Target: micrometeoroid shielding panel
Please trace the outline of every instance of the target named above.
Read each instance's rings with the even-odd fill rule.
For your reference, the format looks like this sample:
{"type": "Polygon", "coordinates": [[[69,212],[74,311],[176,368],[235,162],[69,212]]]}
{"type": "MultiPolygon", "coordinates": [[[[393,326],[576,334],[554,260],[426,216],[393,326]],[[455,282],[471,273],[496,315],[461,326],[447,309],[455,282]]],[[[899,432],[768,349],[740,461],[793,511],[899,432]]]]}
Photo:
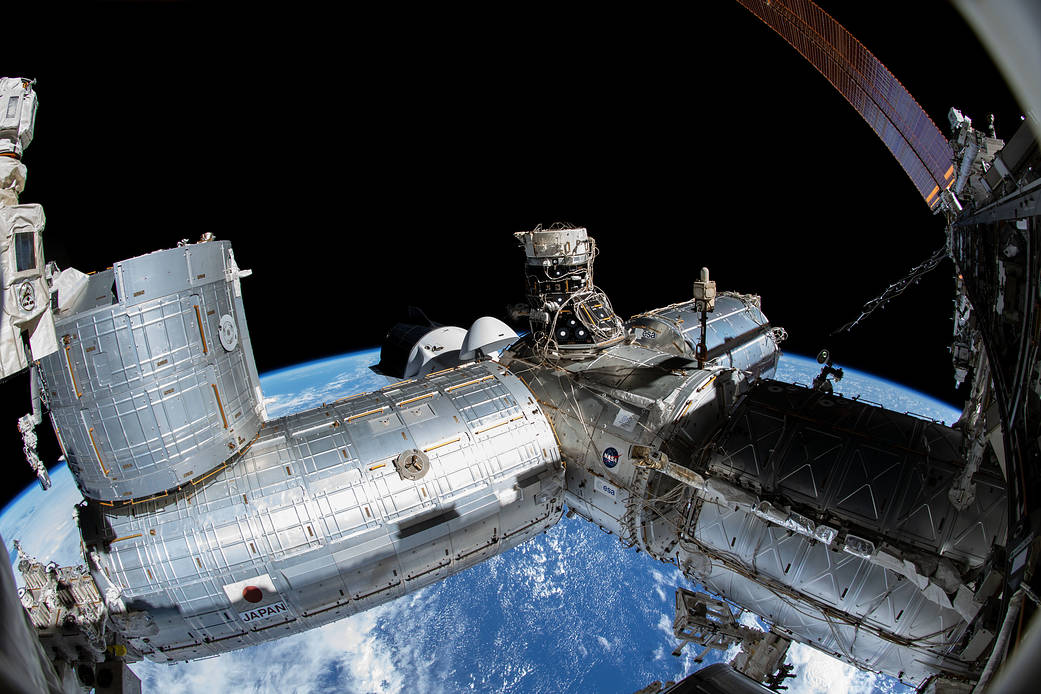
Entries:
{"type": "Polygon", "coordinates": [[[257,435],[263,418],[258,375],[248,346],[248,333],[234,275],[229,242],[217,241],[176,247],[116,263],[112,270],[113,289],[87,284],[100,298],[84,292],[78,302],[59,311],[55,323],[60,340],[58,352],[39,360],[53,422],[61,445],[86,497],[109,502],[133,500],[165,492],[208,473],[247,446],[257,435]]]}

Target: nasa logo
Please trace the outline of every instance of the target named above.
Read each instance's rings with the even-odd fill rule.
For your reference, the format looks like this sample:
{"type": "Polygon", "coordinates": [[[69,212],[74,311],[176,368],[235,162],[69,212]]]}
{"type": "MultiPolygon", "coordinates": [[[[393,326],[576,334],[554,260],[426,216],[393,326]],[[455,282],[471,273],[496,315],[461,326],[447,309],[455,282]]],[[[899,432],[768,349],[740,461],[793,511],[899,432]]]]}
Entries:
{"type": "Polygon", "coordinates": [[[249,622],[269,619],[283,613],[287,612],[287,607],[283,601],[279,601],[271,604],[254,608],[250,610],[238,613],[243,622],[249,622]]]}
{"type": "Polygon", "coordinates": [[[602,457],[602,461],[605,467],[612,468],[617,465],[619,458],[619,453],[614,447],[609,447],[604,450],[602,457]]]}

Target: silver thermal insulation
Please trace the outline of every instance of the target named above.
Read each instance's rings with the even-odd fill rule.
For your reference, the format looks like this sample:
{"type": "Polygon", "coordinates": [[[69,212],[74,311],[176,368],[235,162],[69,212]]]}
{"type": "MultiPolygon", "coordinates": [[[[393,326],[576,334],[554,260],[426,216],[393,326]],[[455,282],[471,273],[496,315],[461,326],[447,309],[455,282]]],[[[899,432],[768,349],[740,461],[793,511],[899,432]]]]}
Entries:
{"type": "Polygon", "coordinates": [[[638,446],[665,450],[673,460],[688,466],[704,442],[721,425],[739,386],[734,370],[698,369],[695,361],[636,344],[621,344],[600,351],[594,358],[581,361],[541,361],[536,358],[507,352],[504,359],[513,371],[522,377],[542,404],[554,426],[567,464],[566,483],[568,508],[628,541],[633,534],[631,510],[644,490],[646,470],[640,470],[632,447],[638,446]]]}
{"type": "MultiPolygon", "coordinates": [[[[703,505],[689,551],[708,556],[708,565],[699,569],[695,578],[713,593],[757,613],[774,625],[774,630],[863,669],[883,672],[915,685],[939,670],[956,675],[970,675],[974,667],[953,655],[968,626],[956,610],[933,603],[912,583],[896,572],[789,531],[743,511],[715,504],[703,505]]],[[[689,545],[680,542],[681,550],[689,545]]]]}
{"type": "Polygon", "coordinates": [[[81,524],[94,577],[103,588],[115,586],[128,613],[123,629],[131,646],[153,661],[192,660],[315,627],[401,596],[515,546],[553,525],[561,517],[563,472],[552,427],[522,381],[495,362],[482,362],[440,372],[269,422],[250,448],[210,477],[161,499],[119,506],[91,503],[81,512],[81,524]]]}
{"type": "MultiPolygon", "coordinates": [[[[749,373],[753,378],[772,375],[780,355],[771,325],[759,307],[758,297],[733,294],[719,294],[715,301],[715,310],[707,314],[706,329],[707,362],[715,365],[735,368],[749,373]]],[[[628,331],[639,344],[674,354],[693,358],[701,336],[700,312],[696,311],[694,300],[634,316],[627,324],[628,331]]]]}
{"type": "Polygon", "coordinates": [[[717,452],[703,472],[754,491],[758,498],[838,530],[838,538],[827,544],[734,504],[706,500],[695,503],[676,560],[710,590],[770,620],[778,631],[865,669],[885,672],[917,685],[937,670],[959,676],[973,673],[976,651],[966,648],[975,628],[972,589],[990,550],[1006,540],[1005,486],[995,466],[985,466],[975,475],[976,501],[962,512],[950,503],[947,493],[959,472],[961,433],[934,422],[788,384],[765,380],[744,399],[718,440],[717,452]]]}
{"type": "Polygon", "coordinates": [[[824,515],[831,526],[844,528],[855,535],[947,557],[969,569],[982,565],[994,545],[1004,544],[1007,520],[1004,481],[995,463],[984,464],[974,477],[975,501],[961,512],[949,500],[948,493],[964,464],[961,455],[962,432],[932,421],[786,383],[763,381],[740,405],[719,440],[722,453],[711,460],[707,470],[761,490],[761,498],[784,497],[797,509],[824,515]]]}
{"type": "Polygon", "coordinates": [[[112,269],[92,275],[76,301],[57,312],[56,329],[60,350],[41,360],[40,367],[53,424],[73,474],[86,498],[113,502],[144,498],[173,489],[205,474],[245,448],[256,437],[263,420],[259,382],[252,354],[230,244],[224,240],[167,249],[117,263],[112,269]]]}

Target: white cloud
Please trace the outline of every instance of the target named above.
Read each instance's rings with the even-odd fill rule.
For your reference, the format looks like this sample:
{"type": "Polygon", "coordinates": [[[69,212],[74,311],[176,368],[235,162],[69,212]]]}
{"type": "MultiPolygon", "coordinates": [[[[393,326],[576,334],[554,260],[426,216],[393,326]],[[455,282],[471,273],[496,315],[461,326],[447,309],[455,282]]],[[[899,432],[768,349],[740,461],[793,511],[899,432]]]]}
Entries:
{"type": "Polygon", "coordinates": [[[766,631],[755,614],[748,610],[743,610],[737,618],[736,621],[741,625],[761,631],[766,631]]]}
{"type": "Polygon", "coordinates": [[[789,649],[787,660],[794,665],[797,677],[789,681],[788,694],[870,694],[883,686],[884,682],[882,678],[874,673],[861,671],[811,647],[798,643],[793,643],[789,649]]]}
{"type": "Polygon", "coordinates": [[[224,654],[216,658],[168,665],[144,662],[130,666],[141,679],[144,691],[202,693],[245,690],[277,694],[292,692],[377,692],[436,691],[435,683],[426,680],[427,664],[420,661],[424,654],[399,648],[377,628],[381,620],[392,618],[415,602],[407,598],[319,628],[266,644],[224,654]]]}
{"type": "Polygon", "coordinates": [[[723,661],[728,663],[732,662],[743,649],[741,643],[739,642],[733,644],[724,651],[722,657],[723,661]]]}
{"type": "Polygon", "coordinates": [[[324,402],[331,402],[354,393],[376,390],[394,380],[378,375],[367,368],[367,361],[375,357],[375,353],[367,354],[365,363],[359,362],[358,357],[363,355],[350,355],[345,359],[336,359],[315,363],[288,373],[265,374],[261,380],[264,393],[264,402],[269,417],[276,418],[298,411],[318,406],[324,402]]]}

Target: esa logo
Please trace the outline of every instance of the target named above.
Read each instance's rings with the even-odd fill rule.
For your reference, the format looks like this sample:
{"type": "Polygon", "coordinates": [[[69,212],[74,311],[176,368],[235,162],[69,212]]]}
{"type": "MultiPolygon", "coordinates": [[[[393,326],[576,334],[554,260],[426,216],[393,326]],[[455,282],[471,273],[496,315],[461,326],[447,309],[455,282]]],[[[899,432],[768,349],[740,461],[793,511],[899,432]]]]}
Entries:
{"type": "Polygon", "coordinates": [[[614,447],[609,447],[604,450],[602,457],[602,461],[605,467],[612,468],[617,465],[619,458],[619,453],[614,447]]]}

